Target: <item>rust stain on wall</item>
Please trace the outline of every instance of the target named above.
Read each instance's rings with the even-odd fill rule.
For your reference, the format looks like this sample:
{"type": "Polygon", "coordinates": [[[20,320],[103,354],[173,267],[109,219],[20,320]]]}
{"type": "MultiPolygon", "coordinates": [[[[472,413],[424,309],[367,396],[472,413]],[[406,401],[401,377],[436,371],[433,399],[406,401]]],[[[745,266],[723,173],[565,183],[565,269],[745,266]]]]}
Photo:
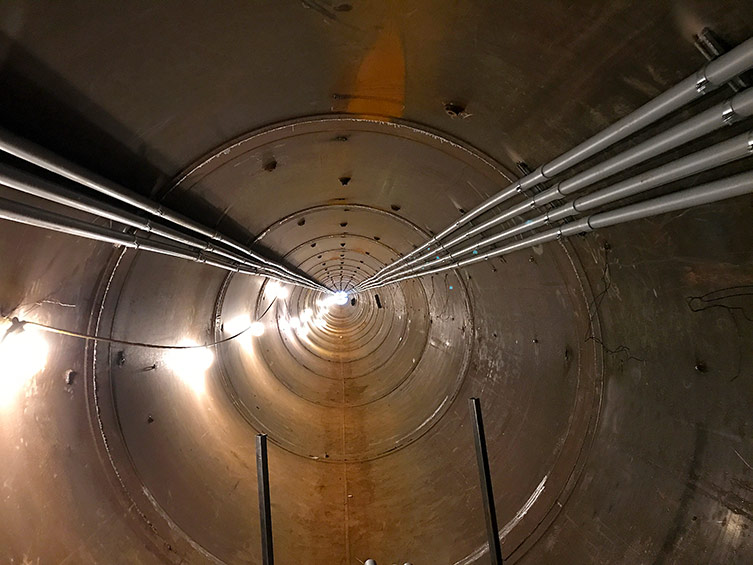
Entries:
{"type": "Polygon", "coordinates": [[[333,99],[344,102],[342,109],[347,112],[366,116],[373,115],[392,117],[402,117],[405,105],[405,77],[406,69],[403,43],[397,26],[392,22],[387,22],[379,33],[375,41],[363,59],[349,88],[342,93],[333,93],[333,99]]]}

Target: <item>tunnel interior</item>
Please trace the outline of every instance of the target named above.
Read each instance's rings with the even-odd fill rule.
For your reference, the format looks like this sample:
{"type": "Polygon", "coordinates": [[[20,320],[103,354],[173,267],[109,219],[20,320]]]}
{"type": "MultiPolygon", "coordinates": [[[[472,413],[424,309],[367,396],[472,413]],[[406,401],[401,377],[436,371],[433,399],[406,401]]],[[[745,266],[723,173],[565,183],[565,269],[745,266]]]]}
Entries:
{"type": "MultiPolygon", "coordinates": [[[[753,252],[750,71],[692,89],[694,100],[559,174],[522,186],[545,165],[704,69],[753,36],[753,13],[744,2],[591,3],[587,2],[393,2],[308,0],[270,3],[61,4],[14,1],[0,4],[0,357],[0,561],[11,563],[262,563],[255,437],[268,437],[272,532],[277,564],[495,564],[490,554],[468,398],[480,398],[504,563],[749,563],[753,558],[753,252]],[[681,161],[694,170],[648,192],[657,204],[675,194],[711,194],[725,178],[738,179],[735,195],[609,224],[598,200],[588,221],[558,214],[579,178],[719,107],[714,127],[585,185],[591,195],[681,161]],[[143,230],[19,190],[14,177],[121,208],[115,195],[95,194],[94,182],[45,167],[8,147],[18,140],[155,205],[154,220],[143,230]],[[469,238],[468,263],[410,278],[388,277],[419,252],[440,265],[456,260],[441,233],[456,221],[472,228],[522,202],[523,212],[469,238]],[[214,237],[191,262],[158,235],[173,210],[214,237]],[[269,259],[276,272],[221,268],[204,259],[228,242],[269,259]],[[43,209],[47,224],[14,221],[11,210],[43,209]],[[511,199],[472,219],[478,206],[507,188],[511,199]],[[525,230],[552,228],[559,233],[528,242],[525,230]],[[722,144],[733,157],[699,163],[722,144]],[[70,219],[68,233],[50,228],[56,214],[70,219]],[[482,242],[502,230],[510,230],[504,241],[482,242]],[[89,228],[109,240],[80,237],[89,228]],[[553,188],[560,194],[539,205],[553,188]]],[[[624,202],[637,206],[648,197],[635,191],[624,202]]]]}

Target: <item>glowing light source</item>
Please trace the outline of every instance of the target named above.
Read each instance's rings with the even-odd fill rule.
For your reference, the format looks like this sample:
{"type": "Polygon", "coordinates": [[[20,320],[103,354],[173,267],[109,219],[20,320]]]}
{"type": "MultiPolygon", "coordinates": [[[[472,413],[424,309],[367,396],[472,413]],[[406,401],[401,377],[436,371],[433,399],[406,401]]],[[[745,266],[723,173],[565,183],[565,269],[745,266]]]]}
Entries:
{"type": "Polygon", "coordinates": [[[224,322],[223,326],[226,333],[230,335],[236,335],[248,329],[251,324],[250,315],[239,315],[225,322],[224,322]]]}
{"type": "MultiPolygon", "coordinates": [[[[205,373],[212,366],[214,359],[214,354],[210,349],[202,347],[197,348],[169,350],[165,356],[165,361],[175,374],[177,376],[196,393],[200,394],[205,391],[205,373]]],[[[199,345],[194,342],[189,340],[184,340],[179,344],[183,346],[194,346],[199,345]]]]}
{"type": "Polygon", "coordinates": [[[18,394],[34,376],[45,368],[49,348],[39,329],[29,325],[24,328],[7,333],[11,326],[8,322],[0,325],[0,378],[0,408],[10,405],[16,398],[18,394]]]}
{"type": "Polygon", "coordinates": [[[231,336],[239,334],[242,332],[250,335],[251,336],[258,337],[264,334],[265,328],[264,324],[258,321],[252,322],[249,315],[240,315],[231,319],[223,324],[225,332],[231,336]]]}
{"type": "Polygon", "coordinates": [[[279,283],[272,281],[267,286],[267,296],[270,298],[276,298],[282,300],[286,299],[289,295],[289,291],[279,283]]]}
{"type": "Polygon", "coordinates": [[[343,291],[337,291],[333,296],[333,300],[334,304],[339,305],[346,305],[349,299],[347,292],[343,291]]]}

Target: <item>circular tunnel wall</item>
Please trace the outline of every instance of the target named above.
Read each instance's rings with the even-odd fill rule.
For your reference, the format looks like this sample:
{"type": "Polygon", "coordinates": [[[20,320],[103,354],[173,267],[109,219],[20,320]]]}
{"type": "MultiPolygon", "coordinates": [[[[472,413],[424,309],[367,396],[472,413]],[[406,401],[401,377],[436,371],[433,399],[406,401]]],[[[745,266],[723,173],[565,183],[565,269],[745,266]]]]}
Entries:
{"type": "MultiPolygon", "coordinates": [[[[6,222],[0,224],[0,312],[90,334],[169,344],[227,339],[234,321],[259,317],[266,331],[259,337],[245,335],[183,362],[169,351],[93,343],[47,334],[45,365],[0,410],[0,561],[11,563],[259,563],[254,434],[269,433],[274,529],[278,562],[355,565],[360,562],[468,565],[488,560],[466,401],[472,395],[482,399],[505,558],[512,562],[540,564],[749,563],[753,561],[751,482],[753,265],[750,197],[742,198],[627,224],[514,254],[455,273],[357,295],[355,306],[334,307],[303,337],[289,325],[323,297],[295,290],[270,308],[263,281],[6,222]]],[[[436,2],[273,2],[250,5],[55,3],[16,1],[0,3],[0,124],[5,129],[310,273],[333,287],[348,286],[436,233],[511,180],[519,162],[539,167],[628,114],[706,64],[693,37],[709,27],[731,47],[752,36],[752,12],[744,2],[436,2]],[[464,150],[461,138],[495,159],[464,150]]],[[[689,113],[707,106],[706,95],[689,113]]]]}
{"type": "MultiPolygon", "coordinates": [[[[101,427],[118,475],[149,502],[143,512],[155,513],[205,557],[224,562],[253,561],[258,556],[256,497],[253,451],[256,432],[269,435],[275,538],[279,557],[284,563],[306,552],[311,563],[350,562],[353,558],[426,562],[471,563],[484,551],[483,517],[467,402],[473,395],[482,398],[495,482],[504,486],[498,490],[499,517],[509,555],[521,554],[544,530],[540,523],[555,516],[578,474],[598,412],[601,373],[596,348],[582,345],[582,334],[597,330],[589,313],[589,294],[568,248],[558,243],[532,250],[530,256],[491,261],[465,273],[449,272],[350,295],[344,305],[333,304],[325,293],[237,274],[226,275],[206,267],[142,254],[126,257],[114,269],[103,307],[107,331],[122,337],[164,341],[176,335],[193,343],[222,342],[255,321],[264,325],[262,336],[246,333],[212,348],[214,362],[203,370],[201,358],[176,368],[172,355],[131,347],[108,351],[94,373],[95,382],[112,389],[112,402],[98,406],[118,425],[101,427]]],[[[217,225],[259,223],[257,201],[270,202],[264,213],[278,216],[260,229],[254,243],[335,290],[348,289],[419,244],[481,189],[489,193],[508,176],[488,158],[449,140],[410,125],[344,118],[323,118],[272,128],[229,144],[190,169],[166,195],[166,202],[199,201],[219,204],[217,225]],[[335,195],[348,194],[323,205],[311,206],[311,196],[328,184],[335,195]],[[257,187],[255,174],[269,189],[257,187]]]]}

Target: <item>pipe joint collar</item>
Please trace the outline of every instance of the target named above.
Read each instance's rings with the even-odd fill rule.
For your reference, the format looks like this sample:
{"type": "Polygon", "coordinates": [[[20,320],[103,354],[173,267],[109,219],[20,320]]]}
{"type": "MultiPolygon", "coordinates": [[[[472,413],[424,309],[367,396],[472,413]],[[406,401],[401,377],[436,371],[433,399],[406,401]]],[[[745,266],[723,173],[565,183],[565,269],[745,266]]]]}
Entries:
{"type": "Polygon", "coordinates": [[[696,80],[695,87],[696,91],[700,94],[705,94],[710,85],[710,82],[706,75],[706,66],[705,66],[696,73],[696,80]]]}
{"type": "Polygon", "coordinates": [[[732,99],[725,101],[722,112],[722,121],[724,125],[730,125],[738,121],[739,121],[740,117],[735,110],[732,104],[732,99]]]}
{"type": "Polygon", "coordinates": [[[747,148],[749,152],[753,152],[753,131],[750,131],[748,134],[747,144],[747,148]]]}

